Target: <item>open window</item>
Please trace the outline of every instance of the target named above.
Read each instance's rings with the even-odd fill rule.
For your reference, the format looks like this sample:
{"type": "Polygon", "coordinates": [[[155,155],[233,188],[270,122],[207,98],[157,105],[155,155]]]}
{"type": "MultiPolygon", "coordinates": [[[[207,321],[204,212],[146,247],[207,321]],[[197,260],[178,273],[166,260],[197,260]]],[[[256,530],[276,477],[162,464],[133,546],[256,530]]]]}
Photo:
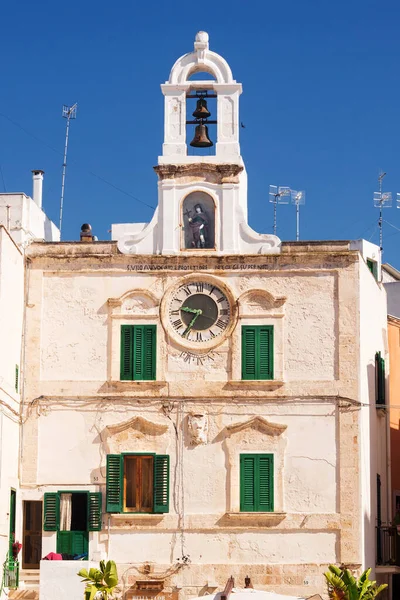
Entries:
{"type": "Polygon", "coordinates": [[[101,531],[102,499],[101,493],[81,491],[75,492],[60,491],[44,493],[44,511],[43,530],[57,532],[57,552],[76,556],[77,555],[88,555],[88,531],[101,531]]]}
{"type": "Polygon", "coordinates": [[[169,456],[149,453],[135,454],[107,455],[107,484],[106,489],[107,505],[106,510],[110,513],[164,513],[169,512],[169,456]]]}

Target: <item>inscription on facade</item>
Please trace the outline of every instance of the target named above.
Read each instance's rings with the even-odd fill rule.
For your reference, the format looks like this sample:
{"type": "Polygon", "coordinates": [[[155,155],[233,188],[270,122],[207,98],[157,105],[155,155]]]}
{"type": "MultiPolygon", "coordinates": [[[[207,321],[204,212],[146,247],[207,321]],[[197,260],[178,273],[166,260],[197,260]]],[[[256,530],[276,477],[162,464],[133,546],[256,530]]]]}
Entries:
{"type": "Polygon", "coordinates": [[[257,270],[268,269],[269,265],[267,264],[244,264],[240,263],[226,264],[225,263],[212,266],[205,264],[198,264],[194,265],[188,264],[133,264],[126,267],[128,271],[161,271],[170,270],[177,271],[212,270],[257,270]]]}

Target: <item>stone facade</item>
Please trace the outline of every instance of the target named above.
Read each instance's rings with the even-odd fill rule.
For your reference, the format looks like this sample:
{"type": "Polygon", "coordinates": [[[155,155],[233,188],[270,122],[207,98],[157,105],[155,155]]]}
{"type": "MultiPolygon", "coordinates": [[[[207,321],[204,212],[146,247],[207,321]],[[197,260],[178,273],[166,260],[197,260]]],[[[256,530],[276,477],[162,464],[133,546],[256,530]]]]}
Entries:
{"type": "MultiPolygon", "coordinates": [[[[29,282],[27,305],[26,419],[23,426],[24,452],[21,481],[24,499],[42,499],[45,492],[67,490],[105,491],[105,458],[108,453],[145,452],[168,454],[171,460],[170,509],[167,514],[103,514],[102,531],[89,534],[90,560],[106,554],[117,561],[127,588],[143,578],[163,578],[167,592],[179,587],[181,599],[200,593],[210,581],[222,588],[230,573],[240,579],[249,574],[257,587],[304,595],[323,591],[323,571],[329,563],[365,564],[362,530],[367,503],[362,498],[360,483],[362,403],[369,399],[359,394],[364,372],[359,341],[363,323],[360,308],[360,272],[365,273],[367,285],[378,287],[361,257],[344,242],[283,244],[279,256],[219,257],[128,257],[118,253],[115,242],[86,244],[33,244],[28,248],[29,282]],[[163,303],[171,287],[204,276],[230,292],[236,307],[232,331],[210,354],[203,353],[199,362],[170,338],[163,303]],[[275,454],[275,507],[272,513],[242,513],[239,504],[239,455],[244,452],[275,454]],[[157,376],[155,381],[119,381],[121,324],[154,323],[157,327],[157,376]],[[275,325],[276,378],[264,381],[242,381],[240,371],[240,327],[249,323],[275,325]],[[207,415],[207,435],[201,444],[193,444],[189,421],[191,415],[207,415]]],[[[56,549],[56,533],[43,532],[43,555],[56,549]]],[[[372,362],[377,348],[374,340],[363,349],[372,362]]]]}

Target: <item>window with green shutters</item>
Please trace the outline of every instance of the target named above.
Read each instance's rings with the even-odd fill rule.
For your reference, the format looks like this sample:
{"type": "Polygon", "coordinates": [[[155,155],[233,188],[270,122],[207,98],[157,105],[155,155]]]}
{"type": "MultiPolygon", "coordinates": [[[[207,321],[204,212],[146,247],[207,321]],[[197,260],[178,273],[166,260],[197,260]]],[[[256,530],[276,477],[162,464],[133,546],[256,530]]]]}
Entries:
{"type": "Polygon", "coordinates": [[[121,325],[121,361],[120,376],[121,380],[156,380],[156,325],[121,325]]]}
{"type": "Polygon", "coordinates": [[[242,380],[269,380],[273,379],[273,326],[267,325],[261,326],[242,326],[242,380]]]}
{"type": "Polygon", "coordinates": [[[138,512],[157,513],[169,513],[169,456],[149,453],[129,453],[117,455],[113,454],[107,456],[106,505],[106,511],[110,513],[138,512]]]}
{"type": "MultiPolygon", "coordinates": [[[[102,527],[101,519],[102,517],[102,494],[99,492],[74,492],[77,494],[87,494],[87,512],[82,520],[86,523],[82,530],[87,531],[101,531],[102,527]]],[[[44,494],[44,510],[43,529],[46,531],[60,531],[60,496],[65,492],[63,490],[58,492],[50,492],[44,494]]],[[[70,533],[69,531],[64,533],[70,533]]]]}
{"type": "Polygon", "coordinates": [[[385,380],[385,360],[381,357],[381,352],[377,352],[375,356],[375,370],[376,392],[376,404],[381,405],[386,405],[385,380]]]}
{"type": "Polygon", "coordinates": [[[243,512],[273,512],[274,508],[274,469],[273,454],[242,454],[240,457],[240,510],[243,512]]]}

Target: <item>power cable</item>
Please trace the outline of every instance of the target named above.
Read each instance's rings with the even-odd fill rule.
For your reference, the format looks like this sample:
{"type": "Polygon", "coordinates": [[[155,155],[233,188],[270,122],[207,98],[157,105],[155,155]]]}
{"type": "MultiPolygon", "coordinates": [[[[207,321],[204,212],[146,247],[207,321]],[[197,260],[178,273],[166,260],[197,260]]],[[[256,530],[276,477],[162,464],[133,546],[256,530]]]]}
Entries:
{"type": "MultiPolygon", "coordinates": [[[[83,167],[76,160],[72,160],[71,162],[86,170],[89,174],[123,194],[127,195],[129,197],[155,211],[155,207],[143,201],[124,190],[118,186],[107,180],[103,177],[90,170],[87,166],[83,167]]],[[[0,116],[1,116],[7,120],[26,134],[45,146],[49,149],[61,156],[64,154],[37,136],[3,113],[0,112],[0,116]]],[[[3,184],[4,186],[4,179],[3,184]]]]}

